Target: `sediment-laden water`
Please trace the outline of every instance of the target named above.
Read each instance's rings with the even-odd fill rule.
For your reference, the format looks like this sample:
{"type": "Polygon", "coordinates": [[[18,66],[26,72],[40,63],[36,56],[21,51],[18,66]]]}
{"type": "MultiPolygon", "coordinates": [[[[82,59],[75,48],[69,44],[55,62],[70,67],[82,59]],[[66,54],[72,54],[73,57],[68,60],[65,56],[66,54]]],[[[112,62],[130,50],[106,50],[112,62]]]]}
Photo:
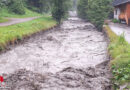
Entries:
{"type": "Polygon", "coordinates": [[[11,50],[4,53],[0,55],[0,73],[4,75],[5,81],[6,82],[10,82],[11,84],[10,83],[11,90],[111,90],[110,78],[110,74],[108,64],[109,60],[107,54],[107,42],[105,37],[103,33],[96,30],[96,28],[92,24],[88,22],[84,22],[84,21],[76,17],[71,17],[67,19],[69,20],[64,21],[62,25],[61,26],[46,32],[39,34],[34,37],[31,38],[21,45],[11,48],[11,50]]]}

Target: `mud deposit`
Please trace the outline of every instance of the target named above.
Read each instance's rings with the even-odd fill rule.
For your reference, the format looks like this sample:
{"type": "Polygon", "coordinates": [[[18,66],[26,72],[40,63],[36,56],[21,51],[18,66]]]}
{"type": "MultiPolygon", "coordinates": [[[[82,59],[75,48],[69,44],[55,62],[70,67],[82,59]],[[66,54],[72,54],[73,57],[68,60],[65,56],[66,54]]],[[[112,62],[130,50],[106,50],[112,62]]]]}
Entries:
{"type": "Polygon", "coordinates": [[[89,22],[85,22],[76,17],[70,17],[68,20],[64,21],[62,25],[58,28],[42,33],[38,35],[33,38],[31,38],[26,42],[25,43],[14,48],[14,47],[9,51],[1,55],[0,56],[0,73],[3,74],[3,75],[5,79],[5,83],[8,82],[10,83],[11,90],[111,90],[110,78],[110,74],[108,64],[109,61],[107,55],[107,43],[103,34],[103,33],[97,31],[95,27],[90,23],[89,22]]]}

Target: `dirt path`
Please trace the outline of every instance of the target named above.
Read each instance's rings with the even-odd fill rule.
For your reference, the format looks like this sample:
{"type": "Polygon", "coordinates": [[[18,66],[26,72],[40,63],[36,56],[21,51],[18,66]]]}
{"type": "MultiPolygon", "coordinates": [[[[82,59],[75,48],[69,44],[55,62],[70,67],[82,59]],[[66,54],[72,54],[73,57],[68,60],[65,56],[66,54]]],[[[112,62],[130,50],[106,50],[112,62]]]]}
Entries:
{"type": "Polygon", "coordinates": [[[37,18],[40,18],[38,17],[30,17],[28,18],[7,18],[10,20],[8,22],[0,23],[0,26],[7,26],[16,24],[29,21],[33,20],[37,18]]]}
{"type": "Polygon", "coordinates": [[[23,44],[11,49],[11,50],[1,55],[0,56],[0,74],[4,73],[5,83],[10,82],[9,87],[11,87],[11,90],[111,90],[110,78],[110,74],[109,69],[107,63],[108,65],[109,60],[107,56],[107,43],[105,39],[106,39],[102,32],[98,32],[94,26],[90,23],[88,22],[84,22],[78,18],[76,17],[71,17],[66,21],[64,21],[60,28],[57,28],[40,34],[30,39],[26,42],[23,44]]]}

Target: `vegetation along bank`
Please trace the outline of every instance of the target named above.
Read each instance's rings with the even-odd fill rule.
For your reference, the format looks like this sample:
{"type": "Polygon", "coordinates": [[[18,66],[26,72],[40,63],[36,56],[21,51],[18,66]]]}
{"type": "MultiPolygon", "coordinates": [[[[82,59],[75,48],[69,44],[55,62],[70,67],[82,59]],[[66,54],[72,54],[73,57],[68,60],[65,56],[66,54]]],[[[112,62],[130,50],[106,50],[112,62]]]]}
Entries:
{"type": "MultiPolygon", "coordinates": [[[[124,38],[123,33],[121,36],[117,36],[107,25],[104,28],[104,29],[108,36],[110,40],[110,43],[108,48],[111,58],[110,65],[111,71],[112,69],[113,79],[112,79],[114,86],[115,90],[118,90],[122,85],[126,85],[126,87],[124,88],[129,88],[130,90],[130,85],[127,85],[130,81],[130,44],[128,44],[124,38]]],[[[112,19],[113,17],[113,11],[112,0],[79,0],[78,3],[78,13],[79,17],[80,17],[86,20],[91,22],[92,23],[100,30],[102,30],[102,27],[104,23],[104,20],[110,18],[108,19],[112,19]]]]}
{"type": "Polygon", "coordinates": [[[14,25],[4,27],[0,27],[0,38],[1,36],[0,43],[0,50],[3,50],[7,45],[11,43],[12,44],[13,44],[18,40],[22,40],[23,37],[29,36],[33,34],[42,30],[45,30],[55,26],[56,25],[56,21],[55,21],[49,16],[43,16],[43,17],[30,21],[14,25]]]}
{"type": "Polygon", "coordinates": [[[37,0],[0,0],[0,23],[7,22],[11,19],[9,18],[18,18],[35,17],[40,17],[40,18],[30,21],[22,23],[21,23],[14,25],[4,27],[0,27],[0,51],[1,51],[6,48],[7,45],[9,44],[13,44],[19,40],[22,40],[23,38],[24,37],[29,36],[33,34],[42,30],[44,30],[48,29],[57,25],[57,22],[61,22],[61,20],[67,16],[67,12],[69,8],[71,5],[72,0],[37,0]],[[61,3],[56,3],[59,2],[61,3]],[[52,12],[52,17],[51,15],[52,12]],[[62,13],[59,13],[60,12],[62,13]]]}
{"type": "Polygon", "coordinates": [[[116,90],[120,88],[120,86],[125,85],[126,85],[126,87],[124,87],[130,89],[130,87],[128,83],[130,82],[130,44],[128,44],[128,41],[127,43],[123,35],[123,33],[121,36],[117,36],[109,27],[109,26],[106,25],[104,28],[104,29],[108,36],[110,40],[110,43],[108,49],[111,56],[111,60],[110,64],[113,76],[113,81],[114,87],[116,90]]]}

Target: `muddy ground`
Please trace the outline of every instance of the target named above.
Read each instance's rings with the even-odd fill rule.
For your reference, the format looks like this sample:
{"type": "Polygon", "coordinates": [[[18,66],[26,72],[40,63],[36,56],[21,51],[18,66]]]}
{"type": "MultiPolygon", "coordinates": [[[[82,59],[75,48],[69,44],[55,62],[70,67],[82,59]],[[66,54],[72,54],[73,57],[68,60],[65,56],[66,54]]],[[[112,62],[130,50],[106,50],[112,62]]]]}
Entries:
{"type": "Polygon", "coordinates": [[[12,47],[10,51],[7,51],[7,52],[0,55],[0,73],[4,76],[5,80],[5,83],[9,82],[9,87],[13,90],[111,90],[111,86],[110,77],[111,77],[108,64],[109,63],[109,59],[107,53],[107,46],[108,44],[106,38],[102,32],[97,31],[95,27],[90,23],[89,22],[85,22],[82,20],[76,17],[70,17],[68,20],[64,21],[62,25],[61,26],[35,36],[35,37],[31,38],[21,45],[19,45],[16,47],[12,47]]]}

